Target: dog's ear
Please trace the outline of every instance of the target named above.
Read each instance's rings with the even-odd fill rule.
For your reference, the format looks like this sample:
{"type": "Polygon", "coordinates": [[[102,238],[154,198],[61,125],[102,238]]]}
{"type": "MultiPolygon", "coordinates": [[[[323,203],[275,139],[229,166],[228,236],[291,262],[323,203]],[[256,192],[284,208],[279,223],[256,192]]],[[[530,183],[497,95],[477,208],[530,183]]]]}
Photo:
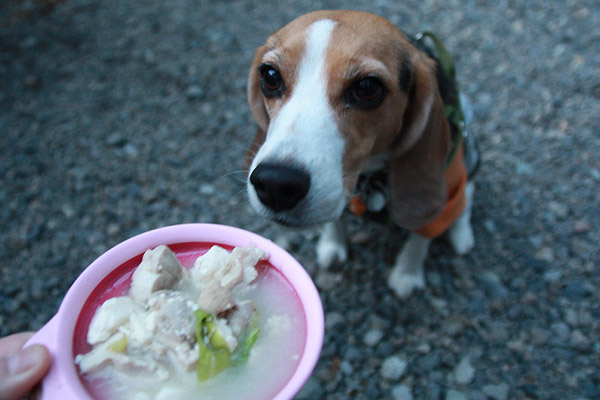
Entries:
{"type": "Polygon", "coordinates": [[[247,91],[248,102],[252,113],[259,127],[266,133],[269,122],[269,117],[266,108],[262,91],[259,69],[259,65],[262,58],[267,49],[264,45],[256,51],[249,73],[247,91]]]}
{"type": "Polygon", "coordinates": [[[391,149],[390,172],[390,211],[394,222],[407,229],[415,230],[425,225],[441,211],[446,203],[447,193],[444,174],[446,161],[450,147],[450,135],[449,126],[445,116],[443,103],[437,85],[434,62],[428,58],[421,56],[412,60],[410,85],[408,89],[408,102],[404,114],[401,131],[391,149]]]}

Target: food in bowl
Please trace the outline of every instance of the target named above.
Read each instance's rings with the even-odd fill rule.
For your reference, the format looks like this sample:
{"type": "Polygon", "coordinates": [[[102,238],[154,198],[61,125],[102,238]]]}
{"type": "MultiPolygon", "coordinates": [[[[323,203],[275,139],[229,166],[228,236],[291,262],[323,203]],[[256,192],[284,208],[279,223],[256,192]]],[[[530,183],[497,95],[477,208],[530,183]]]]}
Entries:
{"type": "Polygon", "coordinates": [[[140,399],[185,399],[199,397],[205,399],[269,398],[280,389],[294,372],[302,353],[306,335],[302,307],[294,291],[285,278],[267,264],[268,255],[253,244],[228,250],[217,245],[195,257],[178,257],[169,247],[162,245],[146,251],[139,265],[132,274],[129,290],[122,295],[108,299],[96,310],[88,329],[87,340],[92,350],[79,353],[75,359],[86,386],[97,398],[140,399]]]}

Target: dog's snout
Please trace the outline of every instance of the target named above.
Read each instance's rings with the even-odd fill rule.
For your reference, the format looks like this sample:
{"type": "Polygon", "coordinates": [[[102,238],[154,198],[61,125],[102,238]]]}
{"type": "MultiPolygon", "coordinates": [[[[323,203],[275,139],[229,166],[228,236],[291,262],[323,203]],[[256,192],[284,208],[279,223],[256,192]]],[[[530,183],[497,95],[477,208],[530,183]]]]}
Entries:
{"type": "Polygon", "coordinates": [[[250,176],[250,181],[254,188],[261,202],[266,206],[277,212],[289,210],[295,206],[305,197],[309,190],[310,186],[310,175],[306,172],[299,168],[279,164],[261,163],[254,170],[250,176]]]}

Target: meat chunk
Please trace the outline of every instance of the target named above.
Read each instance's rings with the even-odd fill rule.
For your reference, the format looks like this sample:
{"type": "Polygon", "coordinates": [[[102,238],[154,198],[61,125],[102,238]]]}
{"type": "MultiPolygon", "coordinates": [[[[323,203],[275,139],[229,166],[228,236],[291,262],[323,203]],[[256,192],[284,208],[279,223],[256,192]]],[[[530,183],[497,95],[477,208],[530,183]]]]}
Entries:
{"type": "Polygon", "coordinates": [[[95,314],[90,324],[87,337],[88,343],[93,345],[107,340],[122,326],[128,322],[131,316],[143,312],[143,308],[128,297],[116,297],[108,300],[102,304],[95,314]]]}
{"type": "Polygon", "coordinates": [[[206,285],[200,293],[197,302],[198,308],[208,313],[216,315],[228,310],[236,305],[230,290],[225,289],[218,281],[212,281],[206,285]]]}
{"type": "Polygon", "coordinates": [[[246,245],[248,246],[234,248],[231,253],[218,246],[214,246],[205,254],[197,259],[191,271],[192,277],[195,282],[203,287],[213,281],[218,281],[225,289],[231,289],[242,282],[249,283],[253,281],[257,276],[257,272],[255,266],[259,261],[267,259],[268,255],[253,244],[246,245]]]}
{"type": "Polygon", "coordinates": [[[183,268],[176,256],[166,245],[160,245],[156,249],[145,251],[141,264],[135,271],[132,277],[130,292],[131,297],[139,302],[143,302],[147,300],[151,294],[159,290],[172,288],[180,279],[183,272],[183,268]]]}
{"type": "Polygon", "coordinates": [[[254,316],[255,307],[253,302],[247,300],[238,302],[236,307],[231,313],[228,318],[233,334],[239,337],[248,325],[252,323],[254,316]]]}
{"type": "Polygon", "coordinates": [[[148,303],[151,311],[156,311],[156,335],[164,342],[175,344],[184,342],[193,343],[195,340],[195,325],[194,312],[197,308],[194,302],[190,300],[178,292],[166,291],[160,291],[151,295],[148,303]]]}
{"type": "Polygon", "coordinates": [[[252,243],[251,243],[244,247],[238,247],[234,248],[231,254],[231,258],[238,261],[243,269],[243,283],[251,283],[257,277],[258,273],[255,267],[258,262],[268,259],[269,254],[258,248],[252,243]]]}
{"type": "Polygon", "coordinates": [[[207,253],[197,258],[191,271],[191,276],[194,282],[203,288],[206,285],[213,281],[218,280],[229,270],[228,264],[231,254],[221,247],[217,246],[213,246],[207,253]]]}
{"type": "Polygon", "coordinates": [[[77,355],[75,361],[79,366],[81,373],[88,373],[100,370],[111,364],[123,371],[140,372],[151,375],[158,380],[166,380],[169,376],[168,371],[157,363],[154,359],[143,354],[139,354],[134,357],[132,357],[123,351],[126,346],[127,337],[122,333],[118,332],[106,341],[96,346],[88,353],[84,355],[77,355]],[[125,341],[125,347],[121,342],[125,341]]]}

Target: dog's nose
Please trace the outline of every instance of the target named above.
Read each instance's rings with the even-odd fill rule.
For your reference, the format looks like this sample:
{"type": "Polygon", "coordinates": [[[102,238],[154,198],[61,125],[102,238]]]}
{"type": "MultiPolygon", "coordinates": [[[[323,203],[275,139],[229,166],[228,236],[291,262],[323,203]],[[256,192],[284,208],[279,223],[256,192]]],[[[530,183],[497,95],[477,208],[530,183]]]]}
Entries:
{"type": "Polygon", "coordinates": [[[310,175],[301,169],[284,165],[271,163],[260,163],[250,175],[250,181],[254,187],[259,198],[264,205],[275,211],[283,211],[292,209],[301,200],[306,196],[310,187],[310,175]]]}

